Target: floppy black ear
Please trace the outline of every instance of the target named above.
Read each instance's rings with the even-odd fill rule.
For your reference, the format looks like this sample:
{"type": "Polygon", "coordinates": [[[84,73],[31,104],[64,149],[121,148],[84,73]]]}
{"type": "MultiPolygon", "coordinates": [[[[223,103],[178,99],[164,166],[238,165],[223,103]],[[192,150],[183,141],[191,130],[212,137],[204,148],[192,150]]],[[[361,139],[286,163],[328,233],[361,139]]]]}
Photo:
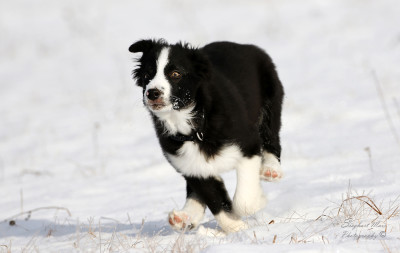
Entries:
{"type": "Polygon", "coordinates": [[[133,53],[142,52],[144,53],[149,51],[153,48],[155,43],[154,42],[153,40],[140,40],[133,44],[129,47],[129,51],[133,53]]]}

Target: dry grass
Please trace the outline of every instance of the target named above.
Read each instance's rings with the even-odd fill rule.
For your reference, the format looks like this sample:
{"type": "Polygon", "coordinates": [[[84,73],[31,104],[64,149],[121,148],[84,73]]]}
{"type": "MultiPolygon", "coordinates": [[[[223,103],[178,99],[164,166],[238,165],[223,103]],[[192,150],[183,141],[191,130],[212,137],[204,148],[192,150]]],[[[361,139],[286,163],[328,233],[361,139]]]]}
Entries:
{"type": "Polygon", "coordinates": [[[376,73],[375,70],[372,70],[371,73],[375,85],[377,90],[377,93],[379,96],[384,113],[390,129],[395,141],[397,142],[399,149],[400,147],[400,138],[397,133],[396,128],[393,122],[393,120],[390,113],[389,112],[385,95],[383,91],[381,82],[376,73]]]}
{"type": "MultiPolygon", "coordinates": [[[[15,219],[22,216],[25,216],[24,220],[26,221],[30,219],[32,214],[32,213],[44,210],[49,210],[64,211],[68,214],[69,218],[71,216],[71,212],[66,208],[65,207],[53,206],[49,206],[45,207],[41,207],[33,209],[26,211],[21,211],[21,212],[17,214],[7,218],[2,221],[3,222],[8,222],[11,226],[14,225],[15,225],[15,219]]],[[[21,210],[23,205],[21,201],[21,210]]]]}
{"type": "MultiPolygon", "coordinates": [[[[379,222],[384,225],[385,232],[390,233],[399,229],[395,225],[400,215],[400,196],[393,200],[386,201],[382,200],[378,201],[370,192],[358,192],[349,185],[347,191],[342,197],[342,200],[334,205],[326,208],[321,215],[316,218],[311,218],[309,214],[304,214],[294,211],[288,217],[269,219],[263,218],[264,222],[250,221],[253,225],[254,230],[223,237],[213,237],[183,232],[168,234],[167,236],[161,235],[162,229],[153,236],[143,232],[146,223],[143,219],[139,228],[132,230],[134,227],[128,214],[126,223],[103,217],[98,219],[90,218],[84,223],[77,221],[75,234],[72,233],[72,245],[75,250],[103,252],[115,252],[135,250],[146,252],[200,252],[208,246],[231,243],[262,244],[272,245],[277,244],[296,244],[315,243],[328,244],[335,243],[338,235],[342,230],[339,226],[347,219],[351,219],[357,222],[379,222]],[[286,229],[292,227],[292,231],[285,234],[280,234],[276,227],[277,225],[282,226],[286,229]],[[120,225],[129,226],[121,230],[120,225]]],[[[53,240],[58,227],[51,227],[43,238],[34,234],[22,250],[26,252],[36,251],[40,253],[40,245],[44,239],[53,240]]],[[[22,212],[3,221],[9,222],[21,216],[30,219],[33,212],[45,209],[53,209],[57,212],[61,210],[70,215],[68,209],[57,207],[43,207],[22,212]]],[[[0,245],[0,253],[11,253],[11,243],[0,245]]],[[[385,252],[394,252],[385,240],[380,242],[385,252]]]]}
{"type": "Polygon", "coordinates": [[[207,242],[200,236],[185,233],[185,231],[173,234],[167,237],[161,236],[162,230],[151,236],[142,233],[146,222],[143,219],[141,226],[138,231],[134,232],[133,237],[130,229],[119,232],[117,228],[120,223],[116,223],[113,227],[108,224],[101,224],[101,218],[97,224],[93,218],[90,218],[86,224],[78,224],[75,241],[73,244],[75,249],[85,251],[89,249],[100,252],[112,252],[129,251],[134,249],[145,252],[198,252],[207,247],[207,242]]]}
{"type": "Polygon", "coordinates": [[[389,220],[399,216],[400,212],[400,205],[399,200],[400,196],[393,200],[386,201],[382,199],[380,202],[376,202],[373,197],[369,196],[372,193],[364,193],[366,192],[359,193],[351,188],[350,183],[346,195],[342,198],[342,202],[337,209],[336,217],[335,218],[359,220],[370,220],[371,222],[378,221],[384,222],[387,226],[389,220]]]}
{"type": "MultiPolygon", "coordinates": [[[[378,201],[373,197],[371,192],[364,191],[360,193],[352,188],[349,183],[347,192],[343,194],[341,202],[329,207],[325,208],[322,214],[315,219],[309,219],[307,214],[301,214],[297,212],[293,212],[288,216],[276,222],[276,219],[268,225],[283,223],[298,223],[298,225],[295,224],[294,231],[289,234],[284,236],[274,235],[272,243],[291,244],[320,242],[324,244],[330,244],[333,239],[337,239],[343,232],[342,225],[350,220],[354,223],[355,226],[364,224],[370,226],[364,230],[365,233],[374,229],[382,229],[385,233],[400,232],[400,226],[399,222],[396,218],[400,217],[400,196],[393,200],[382,200],[378,201]],[[277,242],[277,237],[283,238],[277,242]]],[[[384,249],[389,252],[386,243],[384,249]]]]}
{"type": "Polygon", "coordinates": [[[11,242],[10,240],[9,245],[0,245],[0,253],[11,253],[11,242]]]}
{"type": "Polygon", "coordinates": [[[398,103],[396,98],[393,98],[393,101],[396,108],[398,118],[400,119],[400,107],[399,103],[398,103]]]}

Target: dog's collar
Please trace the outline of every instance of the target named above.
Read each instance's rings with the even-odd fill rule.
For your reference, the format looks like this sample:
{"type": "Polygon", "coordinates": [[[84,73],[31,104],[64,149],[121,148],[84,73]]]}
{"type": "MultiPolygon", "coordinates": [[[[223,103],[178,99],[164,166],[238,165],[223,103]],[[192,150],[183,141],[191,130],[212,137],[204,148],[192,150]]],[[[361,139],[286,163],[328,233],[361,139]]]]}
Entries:
{"type": "Polygon", "coordinates": [[[195,141],[196,139],[200,141],[201,143],[204,139],[204,136],[203,131],[205,123],[205,118],[204,109],[203,111],[200,116],[201,117],[194,118],[193,120],[195,124],[198,128],[193,134],[189,135],[185,135],[178,133],[177,134],[168,136],[171,139],[175,141],[181,142],[190,141],[195,141]]]}
{"type": "Polygon", "coordinates": [[[169,136],[169,138],[175,141],[182,142],[189,141],[193,141],[197,139],[197,140],[202,141],[204,140],[204,136],[202,132],[195,132],[195,134],[193,135],[185,135],[178,133],[179,134],[169,136]]]}

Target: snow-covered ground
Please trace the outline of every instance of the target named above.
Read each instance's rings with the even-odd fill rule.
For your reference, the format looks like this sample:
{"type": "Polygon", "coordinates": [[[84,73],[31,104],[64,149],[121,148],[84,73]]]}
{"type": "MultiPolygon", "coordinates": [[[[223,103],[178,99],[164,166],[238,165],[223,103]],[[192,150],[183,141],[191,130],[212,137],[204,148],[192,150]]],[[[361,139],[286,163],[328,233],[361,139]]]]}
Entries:
{"type": "MultiPolygon", "coordinates": [[[[200,1],[169,0],[165,1],[106,1],[17,0],[0,1],[0,252],[128,252],[132,251],[221,252],[400,252],[400,30],[400,2],[396,0],[314,0],[298,1],[292,0],[248,1],[244,0],[200,1]],[[286,91],[282,133],[284,179],[278,183],[262,183],[269,200],[267,207],[248,220],[251,229],[227,236],[218,236],[215,220],[208,211],[202,229],[180,234],[169,229],[166,218],[169,211],[183,206],[185,195],[185,182],[163,158],[149,117],[142,105],[140,89],[135,86],[130,74],[135,65],[127,47],[136,40],[151,37],[164,38],[170,42],[187,41],[198,47],[219,39],[255,44],[265,49],[274,59],[286,91]]],[[[234,192],[235,176],[234,172],[224,175],[229,192],[234,192]]]]}

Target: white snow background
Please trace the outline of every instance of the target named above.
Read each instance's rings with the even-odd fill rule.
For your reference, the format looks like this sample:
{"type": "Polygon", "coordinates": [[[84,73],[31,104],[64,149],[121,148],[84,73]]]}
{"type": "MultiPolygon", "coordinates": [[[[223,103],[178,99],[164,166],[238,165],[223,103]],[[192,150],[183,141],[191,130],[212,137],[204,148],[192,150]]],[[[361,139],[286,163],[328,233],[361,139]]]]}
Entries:
{"type": "MultiPolygon", "coordinates": [[[[0,252],[210,252],[400,252],[400,138],[400,2],[396,0],[335,0],[201,1],[168,0],[164,1],[121,1],[2,0],[0,4],[0,252]],[[216,222],[208,210],[203,225],[199,230],[181,233],[171,230],[166,219],[169,210],[181,208],[185,198],[185,181],[165,160],[159,147],[149,116],[141,102],[141,91],[130,77],[136,56],[128,52],[128,47],[138,39],[153,38],[166,38],[170,42],[186,41],[195,46],[202,46],[213,41],[224,40],[255,44],[266,50],[275,62],[286,92],[281,135],[283,151],[282,160],[285,177],[278,183],[262,183],[270,203],[265,208],[247,220],[250,226],[248,230],[225,236],[218,235],[216,222]]],[[[233,193],[235,185],[235,172],[224,175],[229,193],[233,193]]]]}

